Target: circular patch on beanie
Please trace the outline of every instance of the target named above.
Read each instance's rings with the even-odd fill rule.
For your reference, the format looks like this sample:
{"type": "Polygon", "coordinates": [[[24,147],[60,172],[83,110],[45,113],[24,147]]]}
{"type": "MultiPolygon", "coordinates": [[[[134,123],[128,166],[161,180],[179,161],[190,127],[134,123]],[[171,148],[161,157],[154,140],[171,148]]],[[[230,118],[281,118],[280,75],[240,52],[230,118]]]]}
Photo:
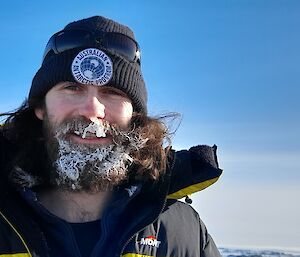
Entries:
{"type": "Polygon", "coordinates": [[[111,59],[102,51],[98,49],[94,48],[88,48],[78,53],[74,59],[71,67],[72,73],[76,81],[82,84],[97,85],[101,86],[107,84],[112,77],[113,73],[113,65],[111,59]]]}

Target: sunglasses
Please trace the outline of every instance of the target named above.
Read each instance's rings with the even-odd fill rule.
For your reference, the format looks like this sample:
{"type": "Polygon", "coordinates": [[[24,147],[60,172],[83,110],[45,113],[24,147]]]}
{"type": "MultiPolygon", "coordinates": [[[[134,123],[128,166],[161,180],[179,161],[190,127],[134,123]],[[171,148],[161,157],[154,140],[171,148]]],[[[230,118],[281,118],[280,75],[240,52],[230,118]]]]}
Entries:
{"type": "Polygon", "coordinates": [[[115,54],[119,54],[131,62],[136,62],[140,63],[141,56],[139,47],[137,42],[131,38],[121,33],[113,32],[101,32],[93,33],[89,31],[83,30],[63,30],[56,33],[51,37],[46,46],[43,57],[43,61],[47,56],[49,54],[59,54],[65,51],[76,48],[81,47],[100,47],[109,51],[115,54]]]}

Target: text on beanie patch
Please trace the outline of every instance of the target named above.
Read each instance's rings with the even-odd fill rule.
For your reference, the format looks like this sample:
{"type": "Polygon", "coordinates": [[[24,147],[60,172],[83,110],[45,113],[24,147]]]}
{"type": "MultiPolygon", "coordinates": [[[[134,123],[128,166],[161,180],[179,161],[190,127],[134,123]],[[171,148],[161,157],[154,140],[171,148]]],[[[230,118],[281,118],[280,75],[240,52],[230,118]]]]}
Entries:
{"type": "Polygon", "coordinates": [[[102,51],[98,49],[94,48],[88,48],[78,53],[74,59],[71,68],[74,79],[78,82],[82,84],[97,85],[102,86],[108,83],[112,77],[113,73],[113,67],[111,59],[102,51]]]}

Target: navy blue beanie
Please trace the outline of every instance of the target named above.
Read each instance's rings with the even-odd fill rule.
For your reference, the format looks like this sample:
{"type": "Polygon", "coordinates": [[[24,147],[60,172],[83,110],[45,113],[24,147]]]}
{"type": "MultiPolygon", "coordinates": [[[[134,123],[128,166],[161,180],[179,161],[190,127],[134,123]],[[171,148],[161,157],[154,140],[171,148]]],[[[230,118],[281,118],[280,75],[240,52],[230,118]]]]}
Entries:
{"type": "MultiPolygon", "coordinates": [[[[50,89],[59,83],[64,81],[77,82],[75,79],[71,69],[72,63],[75,57],[83,50],[95,46],[87,45],[82,47],[70,49],[58,54],[53,53],[53,54],[46,55],[40,68],[34,76],[30,90],[28,100],[29,104],[35,100],[43,98],[50,89]]],[[[130,61],[121,55],[107,51],[98,46],[95,47],[108,55],[112,63],[113,69],[112,76],[106,86],[114,87],[126,93],[133,103],[134,111],[147,114],[147,92],[141,70],[140,62],[136,62],[130,61]]],[[[133,32],[129,28],[114,21],[100,16],[94,16],[89,18],[69,23],[63,30],[82,30],[94,32],[114,32],[123,34],[135,40],[133,32]]]]}

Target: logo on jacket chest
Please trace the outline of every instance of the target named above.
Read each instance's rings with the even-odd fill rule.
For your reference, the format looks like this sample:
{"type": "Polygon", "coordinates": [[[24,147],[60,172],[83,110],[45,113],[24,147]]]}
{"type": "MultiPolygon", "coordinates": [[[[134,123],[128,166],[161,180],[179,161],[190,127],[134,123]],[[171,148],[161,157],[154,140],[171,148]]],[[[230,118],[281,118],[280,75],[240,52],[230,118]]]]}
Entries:
{"type": "Polygon", "coordinates": [[[142,245],[146,245],[151,246],[158,248],[161,242],[160,240],[159,242],[155,236],[148,236],[144,238],[141,238],[140,244],[142,245]]]}

